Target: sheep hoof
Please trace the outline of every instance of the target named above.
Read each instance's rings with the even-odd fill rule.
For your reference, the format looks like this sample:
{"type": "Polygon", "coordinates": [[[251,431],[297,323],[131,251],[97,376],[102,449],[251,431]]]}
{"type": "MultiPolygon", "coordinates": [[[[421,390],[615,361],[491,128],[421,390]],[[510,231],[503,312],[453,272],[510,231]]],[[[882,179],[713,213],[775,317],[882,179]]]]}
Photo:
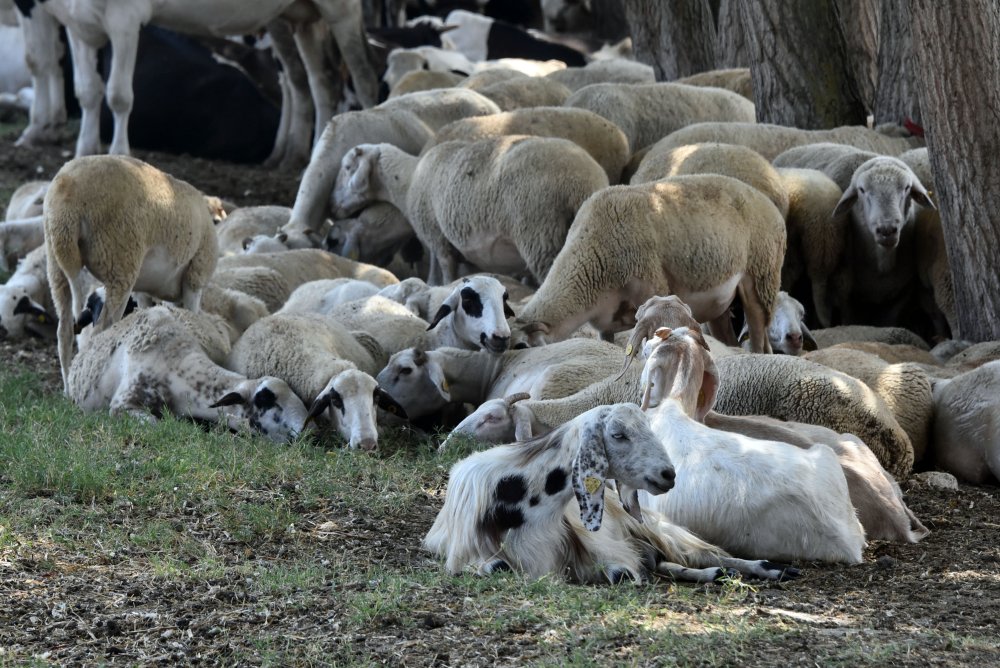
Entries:
{"type": "Polygon", "coordinates": [[[715,577],[714,575],[713,581],[717,581],[725,579],[734,579],[740,577],[741,574],[739,570],[734,568],[718,568],[715,577]]]}
{"type": "Polygon", "coordinates": [[[797,578],[801,575],[801,570],[790,565],[767,561],[762,561],[760,566],[768,572],[768,577],[780,581],[785,581],[797,578]]]}
{"type": "Polygon", "coordinates": [[[499,559],[489,563],[484,570],[488,574],[503,572],[508,572],[512,571],[511,566],[504,560],[499,559]]]}
{"type": "Polygon", "coordinates": [[[629,570],[623,568],[621,569],[609,569],[607,572],[607,576],[612,584],[616,585],[621,584],[626,582],[637,583],[638,581],[635,577],[629,570]]]}

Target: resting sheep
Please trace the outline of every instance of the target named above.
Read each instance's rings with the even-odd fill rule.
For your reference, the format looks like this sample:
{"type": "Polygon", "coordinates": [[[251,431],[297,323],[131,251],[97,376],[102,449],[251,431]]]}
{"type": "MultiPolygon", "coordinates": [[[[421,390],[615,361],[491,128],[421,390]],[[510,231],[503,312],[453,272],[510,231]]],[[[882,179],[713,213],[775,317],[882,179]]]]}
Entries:
{"type": "Polygon", "coordinates": [[[452,466],[445,503],[423,541],[424,548],[442,558],[449,573],[458,574],[468,568],[481,575],[512,569],[530,578],[552,575],[582,583],[646,581],[648,575],[657,574],[698,581],[711,581],[726,575],[729,569],[769,579],[796,576],[798,571],[778,564],[738,560],[656,514],[648,512],[641,523],[624,513],[612,494],[604,499],[607,479],[659,495],[673,487],[675,473],[669,458],[637,407],[621,404],[597,407],[547,435],[530,442],[500,446],[472,455],[452,466]]]}
{"type": "Polygon", "coordinates": [[[59,324],[57,332],[60,364],[65,385],[73,354],[73,325],[75,316],[83,310],[86,296],[83,274],[85,268],[106,287],[106,304],[102,319],[95,324],[98,333],[121,319],[130,292],[142,291],[167,300],[181,300],[186,309],[199,310],[202,290],[214,271],[218,255],[218,246],[209,199],[196,188],[139,160],[125,156],[92,156],[70,160],[55,175],[44,200],[45,246],[47,250],[49,281],[59,324]]]}
{"type": "Polygon", "coordinates": [[[929,349],[927,343],[916,334],[909,330],[901,327],[881,327],[865,325],[842,325],[838,326],[812,330],[813,337],[816,341],[818,348],[826,348],[840,343],[859,342],[877,342],[889,344],[907,344],[925,350],[929,349]]]}
{"type": "MultiPolygon", "coordinates": [[[[778,295],[773,315],[767,330],[772,352],[795,356],[802,355],[804,351],[812,351],[817,350],[818,346],[805,322],[805,308],[799,301],[791,297],[782,290],[778,295]]],[[[744,349],[750,351],[749,330],[748,322],[740,333],[739,339],[744,349]]]]}
{"type": "Polygon", "coordinates": [[[951,473],[963,481],[975,484],[996,484],[1000,479],[1000,432],[997,422],[1000,411],[1000,362],[992,361],[950,380],[939,380],[934,387],[934,418],[929,455],[935,466],[951,473]]]}
{"type": "Polygon", "coordinates": [[[470,76],[458,84],[458,88],[467,88],[478,92],[495,103],[502,112],[525,108],[557,106],[562,105],[572,92],[569,88],[558,82],[541,76],[531,76],[512,70],[491,69],[482,71],[470,76]]]}
{"type": "Polygon", "coordinates": [[[751,122],[755,120],[754,103],[731,91],[674,83],[634,84],[616,84],[608,83],[587,86],[576,91],[564,102],[564,106],[588,109],[608,119],[620,127],[628,138],[630,148],[634,152],[655,143],[679,129],[692,124],[706,121],[751,122]]]}
{"type": "Polygon", "coordinates": [[[306,408],[285,382],[270,376],[250,378],[220,367],[207,356],[197,335],[197,323],[177,318],[178,310],[165,305],[139,310],[104,331],[94,334],[73,361],[68,374],[67,394],[82,410],[93,411],[110,409],[112,414],[129,413],[146,420],[156,420],[167,410],[177,415],[208,421],[222,420],[232,429],[252,428],[276,443],[294,440],[303,430],[307,416],[306,408]]]}
{"type": "Polygon", "coordinates": [[[710,70],[675,79],[674,83],[721,88],[732,91],[754,102],[752,82],[749,67],[710,70]]]}
{"type": "Polygon", "coordinates": [[[548,277],[516,319],[514,329],[523,331],[534,345],[543,340],[560,340],[588,321],[606,338],[628,326],[637,306],[653,295],[676,294],[688,304],[698,322],[716,321],[719,330],[736,342],[727,310],[737,293],[751,322],[751,341],[754,351],[771,352],[766,333],[779,288],[780,269],[785,247],[785,224],[778,209],[759,191],[730,177],[715,175],[677,176],[646,184],[610,187],[596,193],[582,205],[548,277]]]}
{"type": "Polygon", "coordinates": [[[332,423],[352,449],[374,450],[377,446],[376,405],[405,417],[405,412],[377,383],[372,376],[384,363],[384,355],[378,345],[367,336],[356,336],[330,317],[314,314],[283,314],[269,316],[254,323],[234,345],[227,363],[228,368],[249,375],[274,375],[285,380],[298,397],[310,406],[309,417],[314,418],[329,412],[332,423]]]}
{"type": "Polygon", "coordinates": [[[582,67],[569,67],[550,73],[545,76],[564,85],[574,92],[586,86],[603,83],[638,84],[654,84],[656,79],[654,69],[649,65],[625,58],[619,57],[602,60],[595,60],[582,67]]]}
{"type": "Polygon", "coordinates": [[[12,193],[6,209],[5,221],[21,220],[42,215],[44,196],[50,184],[50,181],[30,181],[21,185],[12,193]]]}
{"type": "Polygon", "coordinates": [[[346,154],[336,181],[335,202],[344,215],[376,201],[389,202],[404,212],[422,243],[430,251],[432,268],[428,283],[447,283],[458,277],[457,270],[460,255],[482,270],[510,274],[529,272],[537,282],[542,282],[566,237],[566,231],[582,202],[592,193],[608,185],[604,170],[580,146],[562,139],[525,136],[505,136],[470,142],[455,141],[437,144],[418,159],[389,144],[361,144],[346,154]]]}
{"type": "Polygon", "coordinates": [[[43,246],[32,251],[18,264],[17,268],[4,285],[0,286],[0,334],[5,338],[15,340],[31,336],[50,339],[55,337],[56,319],[53,313],[55,309],[49,287],[46,250],[43,246]]]}
{"type": "Polygon", "coordinates": [[[803,450],[779,441],[763,440],[710,428],[701,423],[711,404],[712,389],[703,382],[703,375],[716,374],[709,355],[705,354],[699,331],[659,329],[652,341],[642,375],[643,403],[650,425],[681,472],[672,493],[651,500],[640,495],[637,503],[655,508],[694,533],[732,553],[742,556],[789,560],[816,560],[860,564],[865,543],[864,533],[850,500],[847,483],[835,452],[822,443],[803,450]]]}
{"type": "Polygon", "coordinates": [[[259,235],[274,235],[289,220],[291,209],[281,206],[252,206],[238,208],[228,215],[216,228],[219,246],[219,252],[222,256],[241,253],[244,249],[244,240],[259,235]]]}
{"type": "Polygon", "coordinates": [[[25,257],[29,252],[44,245],[44,225],[42,215],[31,218],[20,220],[10,220],[0,224],[0,271],[10,272],[16,267],[18,260],[25,257]]]}

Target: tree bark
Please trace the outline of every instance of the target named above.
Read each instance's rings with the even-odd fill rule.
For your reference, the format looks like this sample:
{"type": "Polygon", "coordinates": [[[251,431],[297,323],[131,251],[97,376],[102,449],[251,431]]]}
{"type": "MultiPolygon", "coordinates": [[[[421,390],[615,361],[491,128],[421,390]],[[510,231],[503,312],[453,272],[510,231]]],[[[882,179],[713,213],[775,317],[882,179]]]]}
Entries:
{"type": "Polygon", "coordinates": [[[740,13],[740,0],[721,0],[719,7],[716,33],[717,37],[716,50],[716,68],[725,68],[748,67],[750,62],[749,56],[747,52],[746,37],[740,13]]]}
{"type": "Polygon", "coordinates": [[[630,35],[630,30],[626,18],[625,10],[620,0],[591,0],[590,11],[594,21],[594,36],[605,41],[616,42],[630,35]]]}
{"type": "Polygon", "coordinates": [[[744,22],[758,121],[810,129],[821,129],[844,125],[859,125],[865,123],[867,115],[854,83],[847,57],[845,41],[836,17],[833,0],[740,0],[740,14],[744,22]]]}
{"type": "Polygon", "coordinates": [[[707,0],[625,0],[626,19],[631,31],[636,60],[653,66],[657,81],[667,81],[713,69],[715,65],[714,47],[715,39],[714,24],[707,0]]]}
{"type": "Polygon", "coordinates": [[[869,114],[874,108],[876,90],[880,21],[880,0],[835,0],[835,8],[847,49],[847,57],[852,77],[857,86],[860,98],[869,114]]]}
{"type": "Polygon", "coordinates": [[[880,27],[880,39],[878,55],[878,76],[874,110],[876,124],[890,122],[900,124],[907,118],[920,125],[921,117],[912,47],[912,31],[910,23],[910,0],[882,0],[880,27]]]}
{"type": "Polygon", "coordinates": [[[912,15],[898,18],[911,23],[915,78],[919,83],[920,102],[953,280],[959,337],[975,341],[1000,340],[1000,214],[1000,196],[995,185],[1000,181],[1000,162],[995,158],[1000,150],[1000,5],[992,0],[965,0],[960,3],[942,3],[937,0],[912,0],[912,15]]]}

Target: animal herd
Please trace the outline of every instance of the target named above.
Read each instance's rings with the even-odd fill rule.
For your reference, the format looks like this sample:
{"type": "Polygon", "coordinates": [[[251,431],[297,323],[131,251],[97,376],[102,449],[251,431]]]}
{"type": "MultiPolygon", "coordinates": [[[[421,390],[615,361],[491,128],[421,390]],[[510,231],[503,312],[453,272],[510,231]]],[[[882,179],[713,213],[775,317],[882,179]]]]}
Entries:
{"type": "MultiPolygon", "coordinates": [[[[144,4],[125,21],[110,4],[49,1],[28,6],[27,22],[58,20],[68,27],[84,114],[76,154],[48,181],[27,182],[11,197],[0,231],[0,261],[14,272],[0,290],[0,329],[7,338],[39,337],[56,340],[65,394],[83,409],[157,420],[167,411],[286,443],[318,429],[336,431],[351,449],[377,450],[380,428],[407,423],[450,431],[440,449],[470,437],[482,446],[451,469],[446,499],[423,544],[453,572],[551,574],[579,582],[644,582],[657,575],[706,582],[735,573],[775,580],[798,576],[797,561],[860,564],[868,540],[917,542],[931,533],[907,506],[898,482],[935,467],[973,484],[997,484],[1000,474],[1000,434],[994,426],[1000,380],[1000,343],[955,341],[954,300],[928,158],[922,139],[894,126],[804,130],[756,123],[746,70],[717,71],[682,82],[654,82],[652,69],[620,55],[586,54],[578,61],[538,61],[461,45],[500,28],[460,14],[430,25],[440,44],[392,52],[388,100],[374,105],[377,85],[360,38],[359,2],[314,0],[314,14],[282,1],[248,3],[255,11],[207,12],[169,2],[144,4]],[[128,155],[130,39],[146,20],[219,35],[292,20],[319,119],[303,134],[316,138],[293,206],[240,207],[128,155]],[[320,83],[320,17],[331,23],[365,109],[334,114],[320,83]],[[107,35],[117,47],[107,94],[117,124],[109,155],[100,155],[91,112],[100,91],[81,56],[107,35]],[[104,22],[89,23],[75,11],[85,4],[99,8],[104,22]]],[[[302,109],[284,109],[282,142],[302,142],[302,109]]],[[[31,133],[52,120],[42,111],[31,116],[31,133]]]]}

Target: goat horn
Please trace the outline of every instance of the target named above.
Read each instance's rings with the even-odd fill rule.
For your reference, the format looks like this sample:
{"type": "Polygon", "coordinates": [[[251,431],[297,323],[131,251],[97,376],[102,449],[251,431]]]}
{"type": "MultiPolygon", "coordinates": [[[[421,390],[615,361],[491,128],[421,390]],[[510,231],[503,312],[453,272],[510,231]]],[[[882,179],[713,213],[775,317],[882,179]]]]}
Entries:
{"type": "Polygon", "coordinates": [[[530,397],[530,394],[526,392],[518,392],[520,393],[511,394],[505,398],[505,403],[510,406],[519,401],[531,398],[530,397]]]}

